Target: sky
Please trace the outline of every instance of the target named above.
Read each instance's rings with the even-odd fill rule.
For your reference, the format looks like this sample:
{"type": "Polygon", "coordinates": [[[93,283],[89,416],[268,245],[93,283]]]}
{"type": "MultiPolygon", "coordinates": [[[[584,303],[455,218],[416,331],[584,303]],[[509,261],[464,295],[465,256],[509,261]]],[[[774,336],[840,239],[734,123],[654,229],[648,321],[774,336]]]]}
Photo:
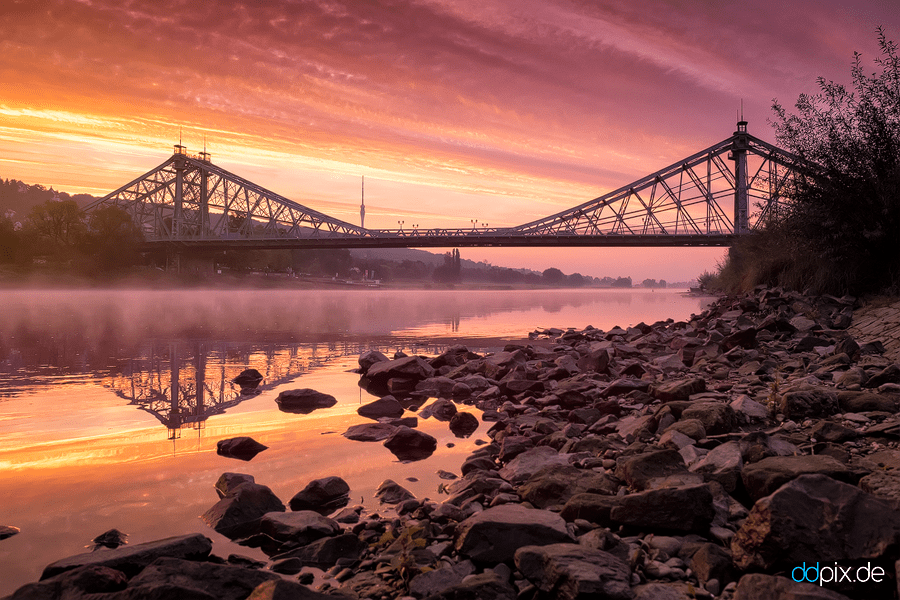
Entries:
{"type": "MultiPolygon", "coordinates": [[[[374,228],[419,227],[513,226],[567,209],[624,185],[732,135],[741,104],[751,134],[773,143],[771,100],[792,106],[801,92],[815,92],[817,77],[847,83],[854,50],[869,61],[877,55],[876,27],[882,25],[891,39],[900,39],[900,15],[895,0],[816,1],[598,0],[253,0],[0,0],[0,178],[13,178],[69,192],[105,195],[165,161],[180,137],[190,152],[207,147],[214,163],[292,200],[352,223],[359,222],[360,178],[366,176],[366,226],[374,228]]],[[[464,249],[462,257],[491,264],[542,270],[552,266],[586,275],[687,280],[715,267],[724,249],[464,249]]]]}

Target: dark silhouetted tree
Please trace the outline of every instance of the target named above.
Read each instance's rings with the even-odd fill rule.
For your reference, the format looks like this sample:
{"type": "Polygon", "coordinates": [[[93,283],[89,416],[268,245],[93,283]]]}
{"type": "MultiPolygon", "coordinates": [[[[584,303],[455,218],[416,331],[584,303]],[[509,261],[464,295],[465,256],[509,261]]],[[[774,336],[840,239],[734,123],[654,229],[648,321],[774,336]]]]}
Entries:
{"type": "Polygon", "coordinates": [[[461,261],[460,254],[458,249],[454,249],[444,255],[444,264],[435,268],[432,277],[435,282],[444,283],[458,283],[461,279],[461,261]]]}
{"type": "Polygon", "coordinates": [[[49,200],[34,207],[27,220],[26,227],[26,233],[38,238],[36,241],[43,246],[43,250],[51,252],[69,252],[83,241],[86,230],[83,215],[75,202],[71,200],[59,201],[49,200]]]}
{"type": "Polygon", "coordinates": [[[541,276],[544,284],[555,286],[561,285],[566,281],[566,277],[560,269],[552,267],[543,271],[541,276]]]}
{"type": "Polygon", "coordinates": [[[575,287],[582,287],[586,284],[585,277],[578,273],[574,273],[568,276],[567,281],[568,285],[575,287]]]}
{"type": "Polygon", "coordinates": [[[145,239],[139,227],[135,225],[128,213],[117,206],[105,206],[93,210],[88,217],[88,225],[80,244],[80,249],[92,257],[96,267],[102,271],[115,271],[135,264],[140,260],[139,246],[145,239]]]}

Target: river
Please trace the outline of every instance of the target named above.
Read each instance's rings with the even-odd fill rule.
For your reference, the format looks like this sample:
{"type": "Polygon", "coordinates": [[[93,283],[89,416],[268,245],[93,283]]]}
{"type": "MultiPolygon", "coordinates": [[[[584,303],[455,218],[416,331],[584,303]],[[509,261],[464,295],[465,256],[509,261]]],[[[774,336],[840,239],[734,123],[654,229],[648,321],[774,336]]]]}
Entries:
{"type": "MultiPolygon", "coordinates": [[[[0,597],[39,577],[46,563],[84,551],[92,538],[113,527],[127,533],[131,544],[200,531],[214,539],[214,552],[264,558],[260,551],[238,546],[207,527],[198,517],[218,500],[213,485],[222,472],[249,473],[286,502],[312,479],[336,474],[350,483],[352,503],[380,510],[372,495],[380,482],[390,477],[420,497],[438,498],[438,469],[455,472],[490,425],[483,423],[471,437],[457,439],[443,422],[420,419],[418,428],[438,438],[438,450],[426,460],[402,463],[379,443],[353,442],[340,435],[348,426],[367,421],[355,413],[358,406],[375,399],[358,386],[357,357],[371,347],[392,356],[395,351],[433,356],[452,343],[462,343],[475,352],[497,351],[507,342],[528,343],[527,334],[537,328],[608,328],[667,319],[684,319],[703,310],[709,298],[687,296],[683,290],[362,290],[201,290],[179,291],[97,290],[0,290],[0,524],[18,527],[21,533],[0,542],[0,597]],[[304,415],[281,412],[273,400],[281,390],[307,387],[335,396],[337,405],[304,415]],[[269,447],[247,463],[215,454],[217,440],[248,435],[269,447]],[[251,366],[265,375],[257,395],[244,394],[230,379],[251,366]]],[[[480,415],[473,406],[459,405],[459,409],[480,415]]]]}

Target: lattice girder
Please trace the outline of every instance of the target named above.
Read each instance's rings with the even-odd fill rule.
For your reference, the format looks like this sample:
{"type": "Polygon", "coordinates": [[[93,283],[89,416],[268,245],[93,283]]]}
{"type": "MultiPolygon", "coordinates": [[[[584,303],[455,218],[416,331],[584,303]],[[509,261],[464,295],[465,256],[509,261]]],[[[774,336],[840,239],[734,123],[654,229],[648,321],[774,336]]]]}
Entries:
{"type": "Polygon", "coordinates": [[[365,229],[308,208],[220,168],[204,158],[178,151],[160,166],[106,196],[86,210],[105,205],[124,207],[143,231],[148,245],[177,243],[183,246],[283,248],[292,247],[409,247],[576,245],[724,245],[733,237],[754,229],[785,197],[803,163],[799,159],[746,133],[746,123],[740,122],[736,134],[685,159],[602,196],[556,214],[514,227],[498,228],[365,229]]]}
{"type": "Polygon", "coordinates": [[[108,195],[87,210],[103,205],[115,205],[124,208],[141,228],[148,242],[245,239],[298,238],[368,236],[367,230],[308,208],[263,188],[206,161],[177,152],[159,167],[108,195]]]}
{"type": "Polygon", "coordinates": [[[608,194],[562,212],[509,229],[520,234],[543,235],[566,229],[600,236],[665,234],[670,235],[708,236],[740,233],[754,228],[772,207],[783,200],[783,192],[791,183],[798,167],[803,164],[799,159],[740,130],[730,138],[608,194]],[[723,158],[723,154],[736,161],[745,161],[745,169],[751,167],[746,178],[744,202],[749,213],[741,231],[735,231],[735,218],[729,217],[725,207],[737,201],[739,179],[723,158]]]}

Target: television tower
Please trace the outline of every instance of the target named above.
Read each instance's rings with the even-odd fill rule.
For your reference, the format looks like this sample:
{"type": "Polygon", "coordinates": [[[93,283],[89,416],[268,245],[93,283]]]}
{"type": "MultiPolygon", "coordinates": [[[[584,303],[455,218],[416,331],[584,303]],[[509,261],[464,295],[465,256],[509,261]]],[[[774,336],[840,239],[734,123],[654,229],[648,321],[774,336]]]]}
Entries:
{"type": "Polygon", "coordinates": [[[365,215],[364,194],[364,176],[362,176],[362,200],[360,210],[361,228],[365,229],[364,222],[365,215]]]}

